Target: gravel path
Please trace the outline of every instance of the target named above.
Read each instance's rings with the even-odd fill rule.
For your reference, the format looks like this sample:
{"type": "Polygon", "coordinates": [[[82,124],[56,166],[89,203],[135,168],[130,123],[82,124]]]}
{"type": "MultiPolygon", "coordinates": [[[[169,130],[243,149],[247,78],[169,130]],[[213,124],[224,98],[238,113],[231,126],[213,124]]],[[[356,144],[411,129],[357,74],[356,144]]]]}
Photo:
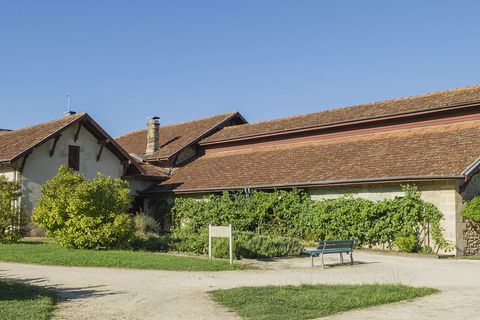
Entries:
{"type": "MultiPolygon", "coordinates": [[[[441,293],[410,301],[339,314],[327,319],[462,319],[466,318],[477,319],[480,313],[480,261],[452,260],[443,260],[424,258],[415,258],[358,252],[355,257],[360,263],[353,266],[348,265],[329,267],[323,270],[319,267],[310,268],[308,259],[281,259],[276,261],[259,263],[263,270],[216,272],[187,272],[48,266],[32,265],[0,262],[0,277],[17,279],[36,284],[55,286],[66,300],[62,302],[56,315],[58,319],[239,319],[234,314],[213,303],[205,292],[213,289],[274,284],[331,283],[398,283],[439,288],[441,293]]],[[[337,256],[329,256],[327,263],[338,262],[337,256]]]]}

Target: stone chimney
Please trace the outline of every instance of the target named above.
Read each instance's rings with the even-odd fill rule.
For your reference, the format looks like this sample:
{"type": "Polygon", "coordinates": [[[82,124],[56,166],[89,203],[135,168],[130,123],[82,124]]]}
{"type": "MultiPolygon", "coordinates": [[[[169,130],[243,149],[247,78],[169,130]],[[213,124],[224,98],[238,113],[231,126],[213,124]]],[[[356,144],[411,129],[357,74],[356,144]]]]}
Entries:
{"type": "Polygon", "coordinates": [[[149,118],[147,125],[147,143],[146,154],[150,154],[158,150],[159,148],[159,129],[160,125],[159,121],[159,117],[153,116],[149,118]]]}

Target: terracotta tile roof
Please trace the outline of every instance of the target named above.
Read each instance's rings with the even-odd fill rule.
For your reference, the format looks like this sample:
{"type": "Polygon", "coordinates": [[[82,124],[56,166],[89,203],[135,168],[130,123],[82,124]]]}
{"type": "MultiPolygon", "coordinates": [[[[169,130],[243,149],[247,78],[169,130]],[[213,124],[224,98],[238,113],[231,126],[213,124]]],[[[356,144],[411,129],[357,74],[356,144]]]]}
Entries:
{"type": "Polygon", "coordinates": [[[78,114],[67,116],[63,118],[12,131],[2,132],[0,135],[0,161],[9,161],[16,156],[29,149],[63,128],[74,122],[85,115],[85,113],[78,113],[78,114]]]}
{"type": "MultiPolygon", "coordinates": [[[[204,134],[220,125],[238,114],[236,111],[227,113],[206,118],[165,126],[161,125],[159,130],[160,144],[160,149],[156,152],[148,156],[148,158],[166,158],[174,154],[183,148],[195,141],[202,138],[204,134]]],[[[147,130],[144,129],[121,136],[116,139],[119,144],[129,153],[133,153],[144,158],[147,144],[147,130]]]]}
{"type": "Polygon", "coordinates": [[[204,139],[202,142],[210,142],[270,133],[285,131],[298,128],[329,124],[396,114],[416,111],[433,109],[458,104],[476,101],[480,101],[480,85],[442,91],[426,94],[360,105],[348,107],[332,109],[319,112],[274,120],[225,128],[214,134],[204,139]]]}
{"type": "Polygon", "coordinates": [[[156,166],[142,162],[137,162],[137,164],[141,167],[143,171],[143,175],[153,177],[161,177],[167,178],[170,174],[170,170],[169,169],[156,166]]]}
{"type": "Polygon", "coordinates": [[[220,190],[250,187],[291,185],[298,186],[309,184],[360,179],[380,179],[397,177],[445,177],[458,176],[480,156],[478,141],[480,134],[480,121],[443,126],[411,129],[344,138],[339,138],[293,145],[271,147],[254,150],[248,150],[208,154],[193,161],[178,170],[171,178],[151,190],[166,191],[172,190],[178,192],[194,190],[220,190]]]}

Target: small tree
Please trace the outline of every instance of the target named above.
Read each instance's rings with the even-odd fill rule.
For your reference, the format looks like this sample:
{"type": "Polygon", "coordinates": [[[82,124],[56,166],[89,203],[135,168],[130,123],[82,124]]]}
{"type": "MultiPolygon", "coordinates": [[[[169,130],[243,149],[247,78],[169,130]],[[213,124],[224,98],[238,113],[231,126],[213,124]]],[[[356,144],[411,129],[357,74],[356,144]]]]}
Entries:
{"type": "Polygon", "coordinates": [[[0,243],[12,242],[16,242],[22,237],[26,220],[25,212],[23,206],[19,205],[18,201],[22,193],[21,192],[20,183],[7,180],[3,175],[0,175],[0,243]]]}
{"type": "Polygon", "coordinates": [[[32,217],[33,221],[47,231],[47,236],[51,237],[64,246],[79,248],[115,248],[122,247],[128,244],[133,235],[135,227],[132,219],[127,213],[131,199],[129,193],[128,183],[120,179],[115,179],[98,173],[94,180],[87,180],[84,175],[79,174],[66,167],[61,166],[57,175],[43,185],[41,190],[42,195],[32,217]]]}

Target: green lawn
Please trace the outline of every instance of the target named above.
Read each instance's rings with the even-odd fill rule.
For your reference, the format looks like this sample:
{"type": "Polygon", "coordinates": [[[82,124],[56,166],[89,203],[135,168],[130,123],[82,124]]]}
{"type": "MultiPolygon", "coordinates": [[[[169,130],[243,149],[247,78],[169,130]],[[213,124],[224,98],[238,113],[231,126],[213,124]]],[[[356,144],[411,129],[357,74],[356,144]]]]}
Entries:
{"type": "Polygon", "coordinates": [[[247,265],[238,263],[231,265],[225,260],[209,260],[205,258],[182,256],[170,254],[120,250],[89,250],[67,249],[51,243],[21,243],[19,244],[0,244],[0,261],[5,261],[49,265],[80,266],[106,267],[125,268],[150,269],[184,271],[215,271],[248,269],[253,267],[247,265]]]}
{"type": "Polygon", "coordinates": [[[288,319],[310,319],[327,316],[354,309],[365,308],[404,300],[408,300],[438,292],[438,290],[429,288],[417,288],[400,285],[303,285],[299,286],[277,286],[255,287],[243,287],[224,290],[218,290],[210,292],[211,298],[246,319],[273,319],[277,320],[288,319]]]}
{"type": "Polygon", "coordinates": [[[50,319],[55,308],[55,295],[53,290],[7,280],[0,279],[0,320],[8,320],[16,319],[29,320],[39,320],[50,319]]]}

